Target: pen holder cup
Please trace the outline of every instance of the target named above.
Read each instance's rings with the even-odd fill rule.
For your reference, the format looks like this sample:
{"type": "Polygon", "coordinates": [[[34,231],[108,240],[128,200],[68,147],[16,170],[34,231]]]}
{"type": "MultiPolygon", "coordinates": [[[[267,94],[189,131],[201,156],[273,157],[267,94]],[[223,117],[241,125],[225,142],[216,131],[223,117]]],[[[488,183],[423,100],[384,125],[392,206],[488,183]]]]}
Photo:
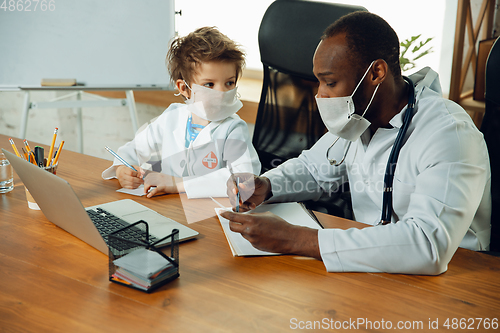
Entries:
{"type": "MultiPolygon", "coordinates": [[[[40,210],[39,206],[31,195],[28,189],[25,186],[25,190],[27,202],[29,208],[35,210],[40,210]]],[[[43,169],[54,174],[55,176],[58,164],[57,162],[55,165],[52,165],[48,167],[43,167],[43,169]]]]}
{"type": "Polygon", "coordinates": [[[121,229],[114,231],[108,235],[109,260],[109,281],[149,293],[161,286],[179,277],[179,229],[173,229],[171,234],[161,239],[157,239],[149,235],[149,229],[148,225],[145,221],[141,220],[121,229]],[[157,247],[162,246],[161,252],[157,247]]]}

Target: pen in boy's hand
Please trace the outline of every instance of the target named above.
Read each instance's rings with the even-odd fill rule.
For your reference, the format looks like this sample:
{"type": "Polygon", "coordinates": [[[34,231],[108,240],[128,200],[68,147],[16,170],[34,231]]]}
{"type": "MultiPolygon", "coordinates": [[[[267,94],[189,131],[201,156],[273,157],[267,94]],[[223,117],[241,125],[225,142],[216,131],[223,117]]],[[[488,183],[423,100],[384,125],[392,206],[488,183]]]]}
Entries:
{"type": "Polygon", "coordinates": [[[109,146],[105,146],[105,149],[110,153],[122,163],[126,166],[137,172],[137,170],[131,165],[122,158],[108,147],[109,146]]]}

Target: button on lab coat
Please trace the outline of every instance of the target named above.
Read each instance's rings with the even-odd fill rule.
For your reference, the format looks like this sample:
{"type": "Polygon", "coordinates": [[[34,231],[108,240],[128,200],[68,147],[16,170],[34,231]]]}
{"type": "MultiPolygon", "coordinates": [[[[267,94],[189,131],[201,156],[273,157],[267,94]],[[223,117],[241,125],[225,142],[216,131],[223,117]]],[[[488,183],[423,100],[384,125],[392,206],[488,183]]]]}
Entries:
{"type": "MultiPolygon", "coordinates": [[[[145,128],[136,135],[134,139],[118,149],[117,153],[130,164],[135,165],[183,178],[185,188],[188,198],[217,197],[226,197],[226,183],[230,176],[229,165],[234,173],[241,172],[250,172],[259,175],[261,166],[256,152],[252,144],[246,123],[235,114],[223,120],[209,123],[198,135],[196,139],[186,149],[185,142],[187,121],[190,114],[185,104],[174,103],[169,106],[158,118],[148,124],[145,128]]],[[[102,178],[109,179],[116,177],[114,166],[123,165],[115,159],[112,166],[102,173],[102,178]]]]}
{"type": "MultiPolygon", "coordinates": [[[[390,121],[391,128],[380,128],[370,137],[369,129],[351,146],[344,163],[340,167],[331,166],[324,155],[336,137],[328,132],[309,150],[263,175],[271,178],[273,195],[270,202],[316,199],[322,194],[335,193],[342,182],[349,181],[355,220],[374,226],[370,228],[345,230],[327,229],[318,231],[318,240],[322,259],[328,271],[388,272],[418,274],[438,274],[446,271],[448,263],[459,246],[475,250],[486,250],[489,244],[491,207],[489,158],[483,137],[465,111],[452,101],[442,98],[437,73],[427,68],[411,76],[416,86],[416,101],[415,112],[400,152],[394,177],[393,192],[393,212],[391,224],[376,226],[381,217],[383,180],[389,155],[400,127],[406,107],[390,121]]],[[[347,142],[341,138],[330,150],[329,157],[341,160],[347,142]]]]}

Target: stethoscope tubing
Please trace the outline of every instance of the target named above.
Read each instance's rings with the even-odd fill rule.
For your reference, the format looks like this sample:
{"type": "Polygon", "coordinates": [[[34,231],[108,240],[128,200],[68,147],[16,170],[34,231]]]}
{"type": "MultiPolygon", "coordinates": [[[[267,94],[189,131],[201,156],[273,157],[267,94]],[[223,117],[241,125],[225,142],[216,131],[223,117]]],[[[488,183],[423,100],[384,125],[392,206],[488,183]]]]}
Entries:
{"type": "Polygon", "coordinates": [[[409,84],[409,99],[407,108],[405,112],[402,126],[399,131],[389,157],[385,172],[384,181],[383,200],[381,220],[380,223],[385,225],[391,222],[392,206],[393,183],[396,166],[400,151],[403,145],[403,141],[408,129],[414,113],[415,101],[415,91],[413,81],[407,77],[403,76],[404,80],[409,84]]]}
{"type": "MultiPolygon", "coordinates": [[[[409,125],[413,116],[415,104],[415,89],[413,81],[404,75],[403,78],[409,86],[409,94],[407,107],[403,119],[403,123],[398,133],[390,153],[384,176],[384,181],[383,198],[381,220],[379,223],[384,225],[391,222],[393,183],[395,170],[400,151],[403,145],[403,141],[409,127],[409,125]]],[[[340,162],[329,158],[328,154],[331,148],[336,144],[340,137],[337,137],[327,150],[326,156],[331,165],[340,166],[345,160],[350,148],[352,142],[350,140],[340,162]]]]}

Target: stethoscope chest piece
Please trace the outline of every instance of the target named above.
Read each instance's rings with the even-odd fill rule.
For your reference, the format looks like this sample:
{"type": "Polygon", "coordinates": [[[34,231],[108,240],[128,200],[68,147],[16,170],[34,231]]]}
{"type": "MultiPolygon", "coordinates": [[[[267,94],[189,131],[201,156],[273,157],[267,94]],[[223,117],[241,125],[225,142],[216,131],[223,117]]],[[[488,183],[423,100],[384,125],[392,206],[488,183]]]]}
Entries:
{"type": "Polygon", "coordinates": [[[337,138],[329,147],[326,152],[326,157],[330,164],[331,165],[333,165],[337,167],[341,165],[344,161],[350,148],[352,142],[350,140],[344,152],[343,157],[340,162],[337,162],[337,160],[329,158],[329,152],[330,150],[340,138],[341,137],[337,137],[337,138]]]}

